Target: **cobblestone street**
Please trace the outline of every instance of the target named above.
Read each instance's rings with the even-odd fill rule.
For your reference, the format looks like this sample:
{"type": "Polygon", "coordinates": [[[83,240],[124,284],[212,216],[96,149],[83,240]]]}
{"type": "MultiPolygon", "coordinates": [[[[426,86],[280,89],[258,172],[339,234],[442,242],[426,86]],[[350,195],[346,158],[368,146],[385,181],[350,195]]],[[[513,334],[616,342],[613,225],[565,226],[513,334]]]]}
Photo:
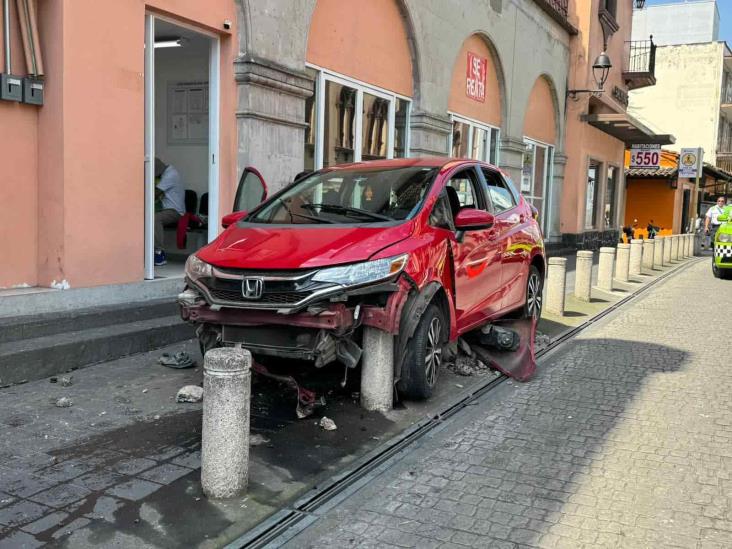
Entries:
{"type": "Polygon", "coordinates": [[[506,382],[429,436],[365,487],[322,516],[286,546],[300,547],[682,547],[714,549],[732,546],[732,375],[725,347],[712,339],[712,334],[730,324],[727,317],[732,307],[732,286],[729,281],[713,279],[708,260],[702,260],[669,278],[542,359],[536,378],[527,383],[506,382]]]}

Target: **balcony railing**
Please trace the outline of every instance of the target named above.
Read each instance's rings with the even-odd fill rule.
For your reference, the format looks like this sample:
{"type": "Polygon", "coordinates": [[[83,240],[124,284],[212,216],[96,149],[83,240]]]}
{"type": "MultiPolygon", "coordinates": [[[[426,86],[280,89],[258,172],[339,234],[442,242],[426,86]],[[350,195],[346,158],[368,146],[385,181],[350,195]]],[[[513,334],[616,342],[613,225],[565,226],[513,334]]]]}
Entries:
{"type": "Polygon", "coordinates": [[[569,0],[534,0],[549,16],[565,28],[570,34],[575,35],[577,34],[577,30],[569,21],[569,12],[568,8],[569,4],[569,0]]]}
{"type": "Polygon", "coordinates": [[[654,44],[651,36],[649,40],[626,42],[627,62],[627,66],[623,73],[623,77],[629,90],[655,85],[656,81],[655,76],[656,44],[654,44]]]}

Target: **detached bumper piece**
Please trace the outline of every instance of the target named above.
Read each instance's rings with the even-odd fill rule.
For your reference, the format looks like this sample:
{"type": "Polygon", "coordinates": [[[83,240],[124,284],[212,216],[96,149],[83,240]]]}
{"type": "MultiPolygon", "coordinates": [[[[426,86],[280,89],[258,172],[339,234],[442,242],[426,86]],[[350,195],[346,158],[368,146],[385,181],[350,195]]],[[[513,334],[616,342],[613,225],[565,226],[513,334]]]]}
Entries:
{"type": "Polygon", "coordinates": [[[505,320],[497,321],[483,329],[478,337],[478,342],[471,342],[471,349],[485,364],[519,381],[527,381],[535,374],[536,366],[534,344],[536,332],[536,321],[532,319],[522,319],[520,320],[505,320]]]}

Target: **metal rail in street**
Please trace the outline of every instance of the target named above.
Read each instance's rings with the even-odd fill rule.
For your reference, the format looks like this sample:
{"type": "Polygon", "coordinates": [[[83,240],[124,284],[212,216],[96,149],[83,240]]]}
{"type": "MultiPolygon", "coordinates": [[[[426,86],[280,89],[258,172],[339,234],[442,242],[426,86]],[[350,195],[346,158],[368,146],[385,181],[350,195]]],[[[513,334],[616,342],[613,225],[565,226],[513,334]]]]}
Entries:
{"type": "MultiPolygon", "coordinates": [[[[442,425],[448,419],[465,409],[509,379],[505,374],[496,378],[479,383],[474,387],[463,393],[437,413],[415,424],[365,455],[350,466],[321,485],[313,488],[288,507],[279,511],[226,546],[225,549],[259,549],[280,547],[317,520],[326,512],[370,482],[403,454],[411,450],[413,444],[442,425]]],[[[660,276],[581,324],[565,332],[536,354],[537,361],[566,343],[588,328],[664,280],[676,275],[706,258],[695,258],[660,276]]]]}

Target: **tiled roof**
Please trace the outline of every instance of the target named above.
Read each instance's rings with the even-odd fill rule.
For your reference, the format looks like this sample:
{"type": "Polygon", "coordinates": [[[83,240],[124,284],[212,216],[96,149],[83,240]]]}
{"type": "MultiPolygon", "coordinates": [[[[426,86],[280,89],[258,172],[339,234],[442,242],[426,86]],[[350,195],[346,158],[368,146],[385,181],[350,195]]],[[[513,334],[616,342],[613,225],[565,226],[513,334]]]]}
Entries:
{"type": "Polygon", "coordinates": [[[658,168],[630,168],[625,170],[626,177],[655,178],[671,179],[676,177],[678,169],[674,167],[660,167],[658,168]]]}

